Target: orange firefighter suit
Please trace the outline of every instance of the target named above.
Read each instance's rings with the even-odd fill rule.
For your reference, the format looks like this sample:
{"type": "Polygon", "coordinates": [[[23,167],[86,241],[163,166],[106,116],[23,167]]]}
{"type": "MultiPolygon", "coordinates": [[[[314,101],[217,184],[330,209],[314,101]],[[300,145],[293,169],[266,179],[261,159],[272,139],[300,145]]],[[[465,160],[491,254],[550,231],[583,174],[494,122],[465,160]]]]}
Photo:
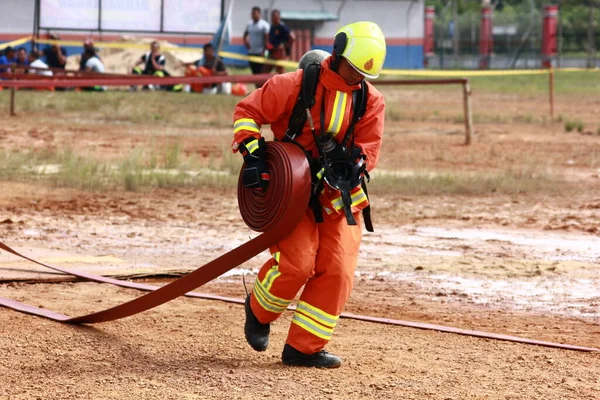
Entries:
{"type": "MultiPolygon", "coordinates": [[[[260,269],[252,293],[250,305],[253,313],[262,324],[273,322],[287,307],[301,288],[305,287],[297,305],[287,339],[287,343],[303,353],[310,354],[320,351],[330,339],[339,317],[351,292],[362,233],[359,210],[369,204],[366,196],[360,187],[352,191],[352,211],[359,225],[349,226],[341,209],[341,201],[330,196],[320,200],[324,208],[324,222],[316,224],[312,209],[308,209],[301,221],[290,234],[269,249],[273,257],[260,269]]],[[[242,141],[250,137],[260,138],[261,125],[270,124],[276,139],[282,140],[295,104],[300,92],[303,70],[274,76],[260,89],[255,91],[237,105],[234,114],[234,133],[233,148],[235,152],[242,141]]],[[[320,109],[325,101],[325,130],[341,142],[351,121],[352,111],[352,91],[358,89],[359,85],[349,86],[337,73],[330,69],[331,57],[323,61],[314,105],[311,109],[316,131],[320,132],[320,109]]],[[[356,144],[366,156],[367,167],[370,171],[377,165],[383,132],[385,103],[382,94],[367,82],[369,92],[365,114],[356,124],[354,131],[356,144]]],[[[318,150],[308,124],[305,124],[302,134],[295,139],[318,160],[318,150]]],[[[330,194],[336,192],[324,190],[330,194]]]]}

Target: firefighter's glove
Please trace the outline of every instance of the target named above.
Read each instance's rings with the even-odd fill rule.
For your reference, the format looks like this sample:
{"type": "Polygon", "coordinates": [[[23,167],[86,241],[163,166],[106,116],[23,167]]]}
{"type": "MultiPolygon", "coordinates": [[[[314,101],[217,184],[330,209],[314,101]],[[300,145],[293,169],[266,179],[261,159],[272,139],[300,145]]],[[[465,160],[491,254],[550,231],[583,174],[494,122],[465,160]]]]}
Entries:
{"type": "Polygon", "coordinates": [[[270,179],[270,175],[264,158],[265,156],[265,142],[264,138],[257,139],[252,137],[247,139],[241,144],[240,149],[241,153],[243,156],[245,164],[242,174],[242,181],[245,187],[261,190],[263,191],[267,189],[270,179]]]}

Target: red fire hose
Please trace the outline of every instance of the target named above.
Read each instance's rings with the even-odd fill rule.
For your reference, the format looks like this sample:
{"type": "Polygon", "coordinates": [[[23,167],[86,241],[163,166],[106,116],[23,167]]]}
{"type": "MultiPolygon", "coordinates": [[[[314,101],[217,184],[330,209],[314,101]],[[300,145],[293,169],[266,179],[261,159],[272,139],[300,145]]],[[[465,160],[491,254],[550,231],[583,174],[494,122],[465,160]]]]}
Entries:
{"type": "MultiPolygon", "coordinates": [[[[267,163],[271,172],[271,180],[268,192],[261,193],[244,188],[240,181],[238,185],[238,201],[242,217],[248,226],[254,230],[264,233],[177,280],[161,287],[109,278],[88,273],[57,268],[37,261],[23,255],[1,242],[0,249],[44,267],[92,281],[112,284],[123,287],[151,292],[121,305],[90,314],[77,317],[72,317],[9,299],[0,297],[0,306],[66,323],[95,323],[112,321],[136,314],[165,303],[180,296],[217,300],[233,303],[243,304],[243,300],[207,294],[196,293],[191,291],[218,277],[263,251],[287,234],[295,227],[306,210],[311,185],[309,168],[304,154],[300,148],[291,144],[272,142],[267,148],[267,163]]],[[[341,317],[350,319],[416,328],[500,340],[571,350],[594,352],[600,352],[600,349],[537,340],[431,324],[343,313],[341,317]]]]}
{"type": "MultiPolygon", "coordinates": [[[[160,305],[185,294],[205,284],[253,257],[277,242],[282,237],[288,234],[299,222],[307,207],[311,188],[311,181],[308,163],[303,151],[296,145],[272,142],[267,147],[267,155],[266,160],[271,174],[270,189],[263,193],[244,188],[240,181],[238,188],[238,200],[243,218],[251,228],[264,233],[177,280],[160,288],[112,279],[84,273],[76,275],[91,280],[151,291],[145,295],[117,306],[90,314],[76,317],[71,317],[8,299],[0,298],[0,305],[65,323],[95,323],[112,321],[139,313],[160,305]]],[[[1,249],[46,267],[49,266],[23,256],[1,243],[1,249]]],[[[67,270],[50,267],[61,272],[73,274],[67,270]]]]}

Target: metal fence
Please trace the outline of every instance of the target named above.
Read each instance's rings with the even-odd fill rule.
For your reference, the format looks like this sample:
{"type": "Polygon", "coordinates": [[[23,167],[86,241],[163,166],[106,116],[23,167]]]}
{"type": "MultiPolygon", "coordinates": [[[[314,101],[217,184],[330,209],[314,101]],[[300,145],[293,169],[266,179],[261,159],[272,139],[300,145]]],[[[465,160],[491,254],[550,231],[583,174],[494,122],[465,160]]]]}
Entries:
{"type": "MultiPolygon", "coordinates": [[[[490,61],[490,67],[494,69],[519,68],[539,68],[542,63],[542,42],[543,10],[539,8],[531,8],[528,12],[517,15],[495,12],[493,19],[493,54],[490,61]]],[[[466,12],[458,16],[456,26],[450,10],[437,11],[434,29],[434,56],[429,59],[429,68],[451,69],[455,68],[478,69],[480,59],[479,44],[481,21],[481,14],[476,11],[466,12]],[[455,29],[457,30],[458,40],[454,38],[455,29]],[[457,45],[455,50],[455,40],[457,45]]],[[[566,19],[559,15],[558,26],[558,47],[559,53],[554,62],[556,67],[599,67],[600,59],[596,57],[595,51],[589,51],[591,46],[595,49],[595,43],[600,43],[600,11],[596,11],[594,18],[589,21],[581,21],[582,16],[578,16],[577,24],[573,23],[572,18],[566,19]],[[593,36],[589,37],[588,23],[593,23],[593,36]]]]}

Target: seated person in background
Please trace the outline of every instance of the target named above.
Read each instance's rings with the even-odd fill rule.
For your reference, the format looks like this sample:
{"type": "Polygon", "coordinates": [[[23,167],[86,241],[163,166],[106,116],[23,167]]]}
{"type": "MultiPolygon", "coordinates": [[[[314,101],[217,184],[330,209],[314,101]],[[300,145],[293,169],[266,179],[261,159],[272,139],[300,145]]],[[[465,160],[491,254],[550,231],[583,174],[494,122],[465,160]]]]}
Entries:
{"type": "MultiPolygon", "coordinates": [[[[184,63],[183,65],[187,67],[185,74],[185,76],[224,76],[228,75],[223,61],[215,55],[214,46],[210,43],[208,43],[203,46],[203,58],[200,59],[192,63],[184,63]]],[[[206,85],[202,84],[194,84],[190,85],[191,91],[212,94],[220,93],[225,94],[231,94],[231,82],[225,82],[220,84],[210,84],[206,85]]]]}
{"type": "MultiPolygon", "coordinates": [[[[294,36],[286,25],[280,20],[280,10],[274,9],[271,14],[271,26],[269,31],[267,47],[269,54],[268,58],[272,60],[285,60],[294,40],[294,36]]],[[[283,66],[274,66],[275,65],[265,63],[263,67],[263,73],[270,73],[274,67],[275,67],[277,74],[283,74],[285,71],[283,66]]]]}
{"type": "MultiPolygon", "coordinates": [[[[0,56],[0,66],[9,66],[12,64],[17,63],[18,59],[17,59],[15,51],[13,47],[9,46],[4,50],[4,55],[0,56]]],[[[10,72],[10,68],[0,68],[0,72],[10,72]]]]}
{"type": "MultiPolygon", "coordinates": [[[[162,77],[167,77],[171,75],[165,70],[166,58],[160,51],[160,46],[157,41],[153,41],[150,46],[150,51],[142,56],[131,69],[133,75],[148,75],[162,77]],[[144,68],[139,67],[143,64],[144,68]]],[[[183,85],[178,84],[176,85],[149,85],[144,89],[151,89],[149,90],[159,89],[176,91],[180,91],[183,89],[183,85]]],[[[131,90],[137,90],[137,86],[132,86],[131,90]]]]}
{"type": "MultiPolygon", "coordinates": [[[[84,52],[82,55],[82,59],[86,58],[83,67],[83,71],[91,72],[99,74],[103,74],[105,71],[104,65],[99,56],[98,56],[91,40],[89,40],[84,43],[84,52]]],[[[90,91],[105,91],[106,87],[97,85],[93,87],[85,87],[81,90],[90,91]]],[[[80,68],[82,67],[80,62],[80,68]]]]}
{"type": "Polygon", "coordinates": [[[28,55],[26,49],[22,47],[17,50],[17,64],[24,66],[30,65],[29,64],[28,55]]]}
{"type": "MultiPolygon", "coordinates": [[[[46,59],[46,62],[50,68],[56,69],[60,69],[65,70],[66,65],[67,61],[67,52],[65,48],[60,46],[56,43],[45,48],[43,52],[46,59]]],[[[49,36],[53,40],[60,40],[60,36],[55,34],[49,36]]],[[[59,87],[54,90],[59,91],[65,91],[70,90],[69,88],[59,87]]],[[[64,75],[60,72],[54,71],[54,76],[59,75],[64,75]]]]}
{"type": "MultiPolygon", "coordinates": [[[[50,77],[53,75],[53,72],[48,69],[48,65],[40,59],[40,54],[37,49],[33,49],[28,55],[29,66],[28,73],[50,77]]],[[[53,91],[56,89],[53,87],[39,87],[34,90],[40,90],[53,91]]]]}
{"type": "MultiPolygon", "coordinates": [[[[50,68],[54,68],[65,69],[66,64],[67,60],[67,52],[65,48],[55,44],[45,48],[43,52],[46,58],[46,62],[50,68]]],[[[49,37],[53,40],[60,40],[60,37],[57,35],[52,35],[49,37]]]]}
{"type": "Polygon", "coordinates": [[[16,64],[20,67],[15,69],[15,72],[19,74],[27,73],[27,68],[21,68],[28,66],[29,62],[27,52],[25,48],[21,47],[22,48],[17,49],[16,64]]]}
{"type": "Polygon", "coordinates": [[[86,63],[90,57],[95,57],[99,58],[94,47],[93,41],[90,39],[86,39],[83,43],[83,52],[81,53],[79,65],[79,71],[85,71],[86,69],[86,63]]]}
{"type": "Polygon", "coordinates": [[[29,69],[27,73],[47,76],[51,76],[53,75],[52,71],[48,70],[48,65],[40,59],[39,53],[36,48],[30,52],[28,56],[29,66],[37,69],[29,69]]]}

